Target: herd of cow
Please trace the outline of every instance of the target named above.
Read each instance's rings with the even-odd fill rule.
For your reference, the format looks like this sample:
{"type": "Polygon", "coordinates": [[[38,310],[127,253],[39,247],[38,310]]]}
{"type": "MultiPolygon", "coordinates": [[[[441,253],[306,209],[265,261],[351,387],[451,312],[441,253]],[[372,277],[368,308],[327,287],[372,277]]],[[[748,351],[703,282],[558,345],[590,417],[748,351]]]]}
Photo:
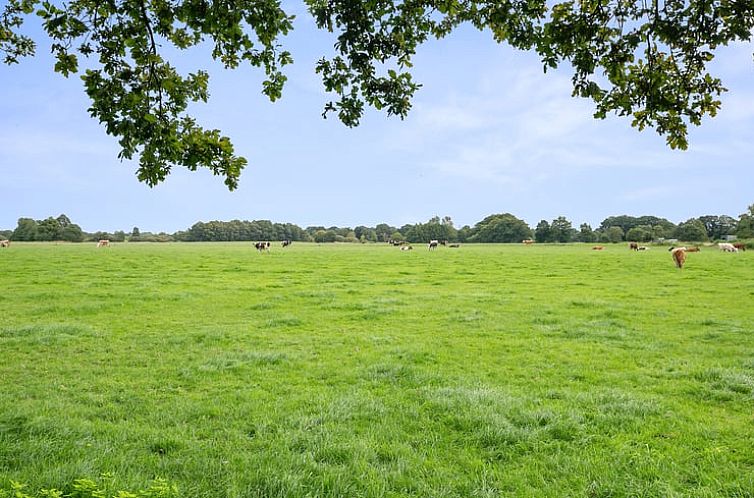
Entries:
{"type": "MultiPolygon", "coordinates": [[[[672,258],[677,268],[682,269],[686,259],[686,252],[699,252],[701,248],[695,247],[688,248],[683,246],[681,247],[673,247],[669,248],[672,258]]],[[[730,243],[718,243],[718,246],[721,251],[734,253],[747,250],[745,244],[739,243],[732,244],[730,243]]]]}
{"type": "MultiPolygon", "coordinates": [[[[263,241],[254,243],[255,248],[260,252],[270,252],[271,245],[271,241],[263,241]]],[[[281,247],[284,248],[292,244],[292,240],[282,240],[281,243],[281,247]]]]}
{"type": "MultiPolygon", "coordinates": [[[[675,264],[679,269],[683,268],[686,258],[686,253],[695,252],[700,252],[700,247],[689,247],[683,246],[681,247],[670,247],[669,251],[675,264]]],[[[733,253],[746,250],[746,245],[742,243],[724,243],[722,242],[717,244],[721,251],[733,253]]],[[[448,244],[448,241],[431,240],[428,244],[428,250],[433,251],[440,245],[446,246],[452,248],[459,248],[461,244],[448,244]]],[[[254,242],[254,247],[260,252],[270,252],[271,245],[271,241],[254,242]]],[[[414,248],[403,241],[388,240],[388,243],[395,246],[399,246],[401,251],[409,251],[414,248]]],[[[650,250],[648,246],[641,246],[634,242],[629,243],[629,250],[642,251],[650,250]]],[[[97,242],[97,248],[110,246],[110,241],[107,239],[102,239],[97,242]]],[[[7,240],[0,240],[0,248],[6,248],[10,247],[11,241],[7,240]]],[[[292,244],[292,240],[282,240],[280,246],[284,248],[292,244]]],[[[592,247],[592,250],[600,251],[605,249],[605,246],[597,245],[592,247]]],[[[526,239],[521,242],[526,245],[531,245],[535,242],[530,239],[526,239]]]]}

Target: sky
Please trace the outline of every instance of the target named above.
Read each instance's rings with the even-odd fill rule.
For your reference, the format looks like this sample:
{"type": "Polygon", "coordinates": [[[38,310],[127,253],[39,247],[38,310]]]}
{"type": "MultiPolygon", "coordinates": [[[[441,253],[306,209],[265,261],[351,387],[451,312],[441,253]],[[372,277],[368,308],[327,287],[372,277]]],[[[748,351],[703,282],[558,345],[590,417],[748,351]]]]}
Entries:
{"type": "Polygon", "coordinates": [[[86,231],[185,231],[197,221],[266,219],[300,225],[347,226],[425,222],[434,216],[450,216],[457,227],[474,224],[493,213],[512,213],[533,227],[540,221],[565,216],[577,227],[584,222],[596,227],[609,215],[656,215],[677,223],[707,214],[739,216],[754,200],[754,67],[751,45],[733,45],[718,51],[712,69],[728,88],[720,114],[691,129],[689,151],[672,151],[654,130],[636,131],[628,119],[615,116],[595,121],[591,102],[572,97],[569,68],[543,73],[538,56],[496,44],[489,34],[464,27],[443,40],[429,42],[418,50],[411,73],[423,86],[416,95],[409,116],[403,120],[369,109],[358,128],[348,129],[334,117],[321,118],[322,106],[334,97],[326,94],[313,68],[320,57],[333,55],[334,35],[316,30],[310,17],[295,3],[285,10],[297,15],[294,32],[281,41],[296,61],[284,71],[289,78],[280,101],[271,104],[261,93],[262,72],[252,67],[227,71],[211,61],[206,51],[180,52],[175,62],[185,72],[201,69],[210,71],[210,100],[189,108],[202,127],[219,129],[233,140],[237,153],[249,159],[238,189],[231,192],[212,173],[175,168],[164,183],[152,188],[136,180],[136,161],[119,161],[117,143],[87,112],[89,103],[78,77],[64,78],[54,72],[44,39],[38,43],[38,55],[13,66],[0,65],[0,228],[14,229],[20,216],[41,219],[63,213],[86,231]]]}

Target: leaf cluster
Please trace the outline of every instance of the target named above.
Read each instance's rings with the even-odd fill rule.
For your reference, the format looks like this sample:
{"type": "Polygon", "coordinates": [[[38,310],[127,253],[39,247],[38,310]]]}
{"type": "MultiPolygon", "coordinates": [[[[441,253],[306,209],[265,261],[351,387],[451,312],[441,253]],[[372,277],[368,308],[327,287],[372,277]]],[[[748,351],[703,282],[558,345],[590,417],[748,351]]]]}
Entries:
{"type": "MultiPolygon", "coordinates": [[[[442,38],[464,23],[489,32],[494,40],[522,50],[534,50],[540,57],[545,71],[565,65],[572,69],[573,95],[593,100],[597,119],[612,114],[629,117],[638,129],[654,127],[672,148],[688,148],[688,125],[699,125],[705,116],[715,116],[721,105],[719,95],[726,90],[720,79],[709,73],[708,66],[718,48],[735,41],[750,41],[754,24],[753,0],[568,0],[554,3],[543,0],[304,0],[318,27],[336,34],[334,57],[320,59],[315,70],[322,77],[324,88],[338,98],[325,104],[323,116],[333,113],[348,127],[359,125],[367,105],[404,119],[410,110],[412,99],[421,86],[410,73],[417,48],[432,38],[442,38]]],[[[293,28],[293,18],[282,9],[279,0],[69,0],[9,0],[0,12],[0,50],[7,65],[35,52],[35,41],[20,32],[25,17],[34,14],[42,19],[56,61],[54,70],[65,76],[80,73],[92,104],[89,111],[121,145],[120,158],[129,159],[139,155],[138,179],[152,186],[164,180],[175,164],[194,170],[202,166],[221,176],[232,191],[247,160],[236,155],[231,141],[218,130],[201,128],[188,113],[190,103],[208,100],[208,74],[202,70],[182,76],[163,54],[164,45],[183,50],[210,43],[212,58],[231,69],[245,62],[263,70],[266,76],[261,90],[272,102],[281,97],[286,78],[281,69],[293,60],[277,41],[293,28]]]]}

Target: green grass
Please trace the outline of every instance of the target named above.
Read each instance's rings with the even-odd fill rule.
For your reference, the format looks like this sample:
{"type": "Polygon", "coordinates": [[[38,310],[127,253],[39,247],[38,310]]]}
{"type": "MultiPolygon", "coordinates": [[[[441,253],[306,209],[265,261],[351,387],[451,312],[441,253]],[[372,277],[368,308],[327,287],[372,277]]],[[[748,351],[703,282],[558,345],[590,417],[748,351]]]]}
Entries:
{"type": "Polygon", "coordinates": [[[74,479],[111,473],[114,489],[145,489],[156,476],[176,484],[184,495],[195,497],[466,497],[531,496],[752,497],[754,486],[754,253],[724,254],[712,249],[688,255],[686,269],[678,272],[663,247],[639,254],[620,244],[595,253],[586,246],[543,246],[469,245],[456,249],[400,251],[388,246],[300,245],[259,255],[249,244],[119,244],[98,251],[93,245],[14,244],[0,254],[0,487],[12,480],[28,483],[30,488],[69,488],[74,479]]]}

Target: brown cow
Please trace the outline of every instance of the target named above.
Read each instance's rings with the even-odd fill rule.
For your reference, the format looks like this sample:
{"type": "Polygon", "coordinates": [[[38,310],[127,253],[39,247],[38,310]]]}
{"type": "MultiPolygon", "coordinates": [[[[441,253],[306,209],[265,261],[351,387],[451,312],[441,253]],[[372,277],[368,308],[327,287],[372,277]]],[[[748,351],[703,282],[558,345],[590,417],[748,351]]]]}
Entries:
{"type": "Polygon", "coordinates": [[[629,248],[630,250],[634,250],[638,251],[639,249],[638,243],[634,242],[630,242],[629,244],[629,248]]]}
{"type": "Polygon", "coordinates": [[[599,251],[604,250],[604,246],[599,246],[593,246],[592,249],[593,250],[599,251]]]}
{"type": "Polygon", "coordinates": [[[0,247],[6,248],[10,246],[11,241],[6,239],[7,240],[0,240],[0,247]]]}
{"type": "Polygon", "coordinates": [[[523,244],[528,245],[532,245],[534,242],[534,240],[530,239],[526,239],[522,241],[523,244]]]}
{"type": "Polygon", "coordinates": [[[671,253],[672,258],[676,264],[677,268],[682,269],[685,262],[687,249],[686,247],[672,247],[668,249],[671,253]]]}
{"type": "Polygon", "coordinates": [[[104,247],[109,247],[110,245],[110,241],[107,239],[100,239],[97,244],[97,248],[104,247]]]}
{"type": "Polygon", "coordinates": [[[686,251],[687,252],[699,252],[702,250],[698,247],[688,247],[686,251]]]}
{"type": "Polygon", "coordinates": [[[734,248],[735,248],[741,251],[746,251],[746,244],[742,243],[735,243],[733,244],[734,248]]]}

